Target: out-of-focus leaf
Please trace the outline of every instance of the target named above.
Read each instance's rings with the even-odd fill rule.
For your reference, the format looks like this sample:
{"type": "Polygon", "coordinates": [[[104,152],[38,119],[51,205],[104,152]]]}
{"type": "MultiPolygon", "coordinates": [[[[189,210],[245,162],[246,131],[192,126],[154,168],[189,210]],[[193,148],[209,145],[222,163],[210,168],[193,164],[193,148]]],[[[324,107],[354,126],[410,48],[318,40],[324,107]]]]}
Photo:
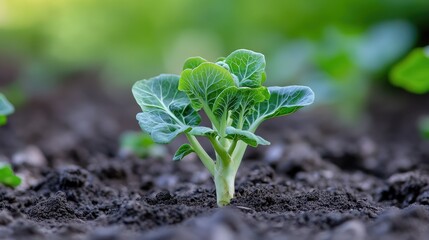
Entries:
{"type": "Polygon", "coordinates": [[[12,104],[8,101],[4,95],[0,93],[0,126],[5,125],[7,122],[7,118],[6,116],[11,114],[14,112],[14,108],[12,104]]]}
{"type": "Polygon", "coordinates": [[[16,187],[20,185],[21,183],[21,179],[17,176],[14,173],[10,165],[0,165],[0,184],[11,187],[16,187]]]}
{"type": "Polygon", "coordinates": [[[423,94],[429,92],[429,47],[424,48],[418,48],[414,50],[404,59],[393,68],[390,75],[392,84],[403,88],[411,92],[418,94],[423,94]]]}
{"type": "Polygon", "coordinates": [[[14,112],[14,108],[12,104],[8,101],[4,95],[0,93],[0,115],[4,116],[12,114],[14,112]]]}
{"type": "Polygon", "coordinates": [[[245,130],[237,129],[233,127],[227,127],[226,130],[226,138],[234,140],[241,140],[247,144],[253,147],[257,147],[259,145],[270,145],[270,142],[267,141],[261,137],[256,135],[253,133],[249,131],[245,130]]]}
{"type": "Polygon", "coordinates": [[[167,151],[165,147],[154,142],[149,134],[142,132],[126,132],[121,135],[120,140],[120,148],[122,152],[127,153],[132,153],[135,155],[143,158],[148,156],[153,157],[161,157],[165,155],[167,151]]]}
{"type": "Polygon", "coordinates": [[[195,152],[189,144],[183,144],[183,145],[179,147],[179,148],[174,155],[173,160],[173,161],[177,161],[181,160],[186,156],[193,152],[195,152]]]}

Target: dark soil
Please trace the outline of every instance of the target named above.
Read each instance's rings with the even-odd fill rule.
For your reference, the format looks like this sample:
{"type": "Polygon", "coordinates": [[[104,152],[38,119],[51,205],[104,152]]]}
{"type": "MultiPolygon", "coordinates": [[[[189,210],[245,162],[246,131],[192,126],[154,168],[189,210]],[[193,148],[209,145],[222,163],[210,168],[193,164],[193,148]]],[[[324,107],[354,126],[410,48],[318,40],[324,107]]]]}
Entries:
{"type": "Polygon", "coordinates": [[[236,183],[236,196],[231,205],[221,209],[216,207],[214,186],[208,173],[196,157],[192,156],[178,163],[171,161],[171,154],[184,139],[180,138],[168,146],[169,152],[165,157],[140,159],[120,151],[118,147],[118,137],[125,130],[139,130],[134,117],[139,110],[128,92],[113,90],[100,90],[100,86],[92,81],[92,75],[75,77],[53,93],[36,96],[12,116],[7,126],[0,128],[0,160],[12,163],[18,174],[23,177],[24,183],[16,190],[0,186],[0,239],[181,239],[185,240],[278,239],[427,239],[429,235],[429,143],[420,139],[414,123],[421,113],[429,113],[427,97],[415,97],[402,93],[386,93],[385,99],[396,99],[389,105],[382,104],[391,100],[374,100],[361,128],[356,129],[340,126],[335,116],[322,109],[313,109],[275,120],[261,127],[259,134],[271,141],[272,145],[249,150],[239,172],[236,183]]]}

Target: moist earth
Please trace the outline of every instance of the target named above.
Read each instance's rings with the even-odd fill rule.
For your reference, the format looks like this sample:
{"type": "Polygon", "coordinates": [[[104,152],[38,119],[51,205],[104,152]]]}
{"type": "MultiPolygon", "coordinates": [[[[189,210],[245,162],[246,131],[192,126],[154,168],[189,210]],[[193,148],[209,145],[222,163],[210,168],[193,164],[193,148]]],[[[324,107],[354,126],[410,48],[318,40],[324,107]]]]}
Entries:
{"type": "Polygon", "coordinates": [[[15,190],[0,186],[0,239],[182,239],[186,240],[201,239],[217,240],[244,239],[426,239],[429,234],[429,144],[420,138],[414,124],[420,114],[427,113],[428,98],[414,96],[395,90],[371,101],[367,113],[354,125],[340,125],[336,115],[323,108],[308,109],[290,116],[273,120],[262,126],[258,134],[269,140],[271,145],[248,150],[236,180],[236,195],[229,207],[216,208],[214,185],[209,174],[194,155],[179,162],[171,162],[172,154],[184,139],[180,137],[167,147],[167,155],[160,157],[149,157],[142,159],[119,150],[118,140],[121,133],[127,130],[139,130],[134,117],[139,110],[128,92],[119,92],[115,89],[102,89],[92,74],[74,77],[52,93],[39,95],[32,98],[11,117],[8,124],[0,129],[0,161],[11,163],[23,180],[23,184],[15,190]]]}

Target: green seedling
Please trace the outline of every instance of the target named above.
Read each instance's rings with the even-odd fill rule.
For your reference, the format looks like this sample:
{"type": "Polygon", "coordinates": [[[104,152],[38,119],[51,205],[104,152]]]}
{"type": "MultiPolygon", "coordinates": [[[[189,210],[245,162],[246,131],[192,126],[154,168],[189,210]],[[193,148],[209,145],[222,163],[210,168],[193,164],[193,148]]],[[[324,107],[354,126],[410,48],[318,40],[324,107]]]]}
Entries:
{"type": "Polygon", "coordinates": [[[411,52],[401,61],[396,65],[395,65],[390,74],[390,79],[393,84],[415,94],[424,94],[429,92],[429,45],[428,47],[415,49],[411,52]]]}
{"type": "Polygon", "coordinates": [[[150,156],[151,157],[160,157],[165,155],[166,151],[165,147],[154,142],[154,141],[149,134],[141,132],[126,132],[121,135],[120,140],[120,145],[121,151],[127,153],[131,153],[137,156],[142,158],[150,156]]]}
{"type": "Polygon", "coordinates": [[[11,187],[16,187],[20,185],[21,184],[21,180],[19,177],[15,175],[10,165],[0,165],[0,184],[11,187]]]}
{"type": "Polygon", "coordinates": [[[7,122],[7,116],[13,113],[14,112],[14,108],[12,104],[8,101],[4,95],[0,93],[0,126],[5,125],[7,122]]]}
{"type": "Polygon", "coordinates": [[[181,75],[163,74],[153,78],[136,82],[132,89],[133,95],[143,111],[137,114],[137,119],[141,128],[150,135],[156,143],[169,143],[180,134],[184,134],[190,143],[180,146],[173,158],[176,162],[194,151],[214,178],[218,206],[224,206],[229,204],[234,195],[234,181],[247,146],[269,145],[268,141],[254,133],[262,122],[268,119],[293,113],[299,109],[310,104],[314,101],[314,92],[309,88],[304,86],[266,87],[262,86],[266,78],[265,69],[265,58],[263,54],[243,49],[235,51],[225,58],[221,58],[215,63],[207,61],[200,57],[193,57],[186,60],[181,75]],[[215,153],[213,158],[207,152],[196,137],[206,137],[212,145],[215,153]],[[199,114],[200,110],[204,111],[211,123],[211,127],[200,126],[201,118],[199,114]]]}

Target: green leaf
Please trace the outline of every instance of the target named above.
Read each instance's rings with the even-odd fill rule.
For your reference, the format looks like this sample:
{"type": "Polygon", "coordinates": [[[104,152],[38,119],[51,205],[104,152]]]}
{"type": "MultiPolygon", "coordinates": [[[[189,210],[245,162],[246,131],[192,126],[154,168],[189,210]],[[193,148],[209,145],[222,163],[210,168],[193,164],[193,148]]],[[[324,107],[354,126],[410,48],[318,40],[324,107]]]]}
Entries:
{"type": "Polygon", "coordinates": [[[155,143],[150,135],[146,133],[140,132],[126,132],[121,135],[120,140],[120,146],[121,150],[129,151],[136,155],[137,156],[142,157],[146,157],[150,154],[150,150],[154,148],[155,144],[155,143]]]}
{"type": "Polygon", "coordinates": [[[216,100],[214,106],[214,113],[218,116],[226,118],[229,111],[231,111],[231,117],[235,122],[234,126],[240,125],[238,123],[242,122],[246,116],[250,114],[254,109],[255,104],[267,100],[269,97],[269,93],[266,87],[253,88],[241,87],[239,88],[235,87],[231,87],[224,90],[219,96],[216,100]]]}
{"type": "Polygon", "coordinates": [[[265,58],[263,54],[244,49],[240,49],[235,51],[226,57],[225,61],[229,66],[230,72],[237,76],[240,87],[252,87],[250,88],[260,87],[266,78],[265,69],[265,58]]]}
{"type": "Polygon", "coordinates": [[[289,86],[285,87],[268,87],[270,94],[270,98],[263,102],[259,103],[255,106],[255,110],[252,114],[247,117],[244,128],[250,131],[254,132],[261,122],[268,119],[289,114],[292,113],[305,106],[312,104],[314,100],[314,94],[312,90],[308,87],[304,86],[289,86]]]}
{"type": "MultiPolygon", "coordinates": [[[[186,93],[191,101],[192,107],[197,110],[204,109],[208,115],[209,115],[217,98],[222,91],[227,88],[235,85],[231,74],[224,68],[214,63],[203,63],[194,69],[187,69],[183,71],[179,83],[179,90],[186,93]]],[[[209,116],[210,120],[213,120],[214,116],[209,116]]]]}
{"type": "Polygon", "coordinates": [[[256,135],[250,131],[237,129],[233,127],[227,127],[226,130],[226,138],[234,140],[241,140],[247,144],[253,147],[257,147],[257,145],[269,145],[270,143],[261,137],[256,135]]]}
{"type": "Polygon", "coordinates": [[[391,72],[390,77],[391,75],[390,81],[395,85],[403,88],[411,92],[418,94],[423,94],[429,92],[429,47],[424,48],[419,48],[414,50],[402,61],[395,66],[391,72]]]}
{"type": "Polygon", "coordinates": [[[214,114],[221,118],[226,115],[227,112],[231,110],[235,110],[238,106],[238,89],[235,85],[226,89],[220,93],[213,106],[213,110],[214,114]]]}
{"type": "Polygon", "coordinates": [[[132,89],[133,94],[137,102],[141,107],[143,111],[137,115],[137,119],[142,129],[150,134],[153,140],[157,143],[169,143],[178,135],[189,130],[200,123],[201,119],[197,112],[190,106],[190,101],[184,92],[177,91],[180,76],[163,74],[148,80],[142,80],[135,83],[132,89]]]}
{"type": "Polygon", "coordinates": [[[194,152],[193,148],[188,144],[183,144],[183,145],[179,147],[179,148],[174,155],[173,160],[173,161],[177,161],[182,160],[185,156],[189,155],[189,154],[194,152]]]}
{"type": "Polygon", "coordinates": [[[193,69],[197,67],[203,63],[208,61],[201,57],[191,57],[186,60],[183,67],[183,70],[188,69],[193,69]]]}
{"type": "Polygon", "coordinates": [[[236,110],[232,112],[231,117],[234,122],[234,126],[241,128],[243,127],[243,124],[247,116],[253,113],[255,109],[256,104],[260,103],[269,99],[270,95],[269,90],[265,87],[260,87],[258,88],[240,88],[238,94],[239,98],[237,99],[239,104],[236,110]]]}
{"type": "Polygon", "coordinates": [[[7,122],[7,117],[2,115],[0,115],[0,126],[2,126],[6,124],[7,122]]]}
{"type": "Polygon", "coordinates": [[[2,165],[4,166],[0,166],[0,183],[6,186],[12,187],[16,187],[20,185],[21,183],[21,179],[17,176],[14,173],[12,169],[9,165],[2,165]]]}
{"type": "Polygon", "coordinates": [[[210,128],[201,126],[196,126],[198,127],[194,127],[188,132],[190,135],[199,136],[205,136],[207,137],[216,135],[216,131],[210,128]]]}
{"type": "Polygon", "coordinates": [[[0,94],[0,115],[3,116],[9,115],[13,113],[14,112],[14,108],[13,106],[6,98],[3,94],[0,94]]]}

